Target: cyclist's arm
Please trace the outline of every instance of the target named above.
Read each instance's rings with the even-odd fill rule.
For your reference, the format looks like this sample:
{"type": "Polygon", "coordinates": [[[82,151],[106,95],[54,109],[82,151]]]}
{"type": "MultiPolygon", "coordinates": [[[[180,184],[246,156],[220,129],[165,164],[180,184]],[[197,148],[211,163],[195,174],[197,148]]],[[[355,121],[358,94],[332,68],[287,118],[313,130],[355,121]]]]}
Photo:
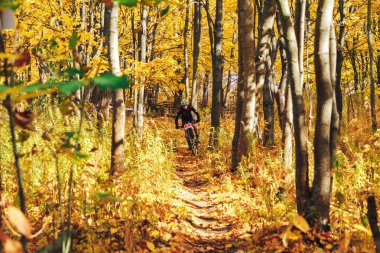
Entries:
{"type": "Polygon", "coordinates": [[[191,110],[196,114],[197,118],[196,122],[199,122],[200,120],[200,114],[195,110],[196,109],[192,107],[191,110]]]}
{"type": "Polygon", "coordinates": [[[175,125],[178,126],[178,120],[181,114],[182,114],[180,109],[177,113],[175,120],[175,125]]]}

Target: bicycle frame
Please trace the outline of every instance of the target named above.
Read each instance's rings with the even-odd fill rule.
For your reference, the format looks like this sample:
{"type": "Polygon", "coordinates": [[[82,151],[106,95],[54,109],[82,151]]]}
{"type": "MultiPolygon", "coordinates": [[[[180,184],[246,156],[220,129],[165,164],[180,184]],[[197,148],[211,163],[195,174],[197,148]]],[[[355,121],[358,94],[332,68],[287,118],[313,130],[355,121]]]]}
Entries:
{"type": "Polygon", "coordinates": [[[193,155],[197,155],[197,143],[195,139],[195,135],[194,128],[191,122],[188,122],[183,125],[187,139],[190,148],[191,148],[193,155]]]}

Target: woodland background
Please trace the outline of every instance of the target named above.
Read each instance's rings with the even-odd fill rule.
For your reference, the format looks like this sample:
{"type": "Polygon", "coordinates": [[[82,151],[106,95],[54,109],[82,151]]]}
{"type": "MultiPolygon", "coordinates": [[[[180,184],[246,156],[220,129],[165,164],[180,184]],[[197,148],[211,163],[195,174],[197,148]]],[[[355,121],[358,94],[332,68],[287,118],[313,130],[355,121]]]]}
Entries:
{"type": "Polygon", "coordinates": [[[380,240],[376,208],[379,198],[380,133],[378,129],[380,85],[380,2],[371,0],[290,0],[197,0],[193,1],[125,0],[51,0],[1,0],[0,5],[1,14],[0,67],[0,247],[3,252],[325,252],[380,252],[380,240]],[[201,113],[201,153],[195,158],[187,151],[182,131],[174,131],[174,117],[184,97],[201,113]]]}

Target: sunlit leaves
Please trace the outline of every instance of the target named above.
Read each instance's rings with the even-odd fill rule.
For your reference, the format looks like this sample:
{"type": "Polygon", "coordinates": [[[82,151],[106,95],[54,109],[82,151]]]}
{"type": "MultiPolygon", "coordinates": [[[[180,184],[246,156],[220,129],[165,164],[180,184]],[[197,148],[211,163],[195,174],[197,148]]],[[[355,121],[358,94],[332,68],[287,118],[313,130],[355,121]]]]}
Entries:
{"type": "Polygon", "coordinates": [[[289,221],[290,219],[291,224],[300,230],[305,233],[310,230],[310,226],[309,225],[305,219],[305,218],[297,214],[293,214],[289,216],[289,221]]]}

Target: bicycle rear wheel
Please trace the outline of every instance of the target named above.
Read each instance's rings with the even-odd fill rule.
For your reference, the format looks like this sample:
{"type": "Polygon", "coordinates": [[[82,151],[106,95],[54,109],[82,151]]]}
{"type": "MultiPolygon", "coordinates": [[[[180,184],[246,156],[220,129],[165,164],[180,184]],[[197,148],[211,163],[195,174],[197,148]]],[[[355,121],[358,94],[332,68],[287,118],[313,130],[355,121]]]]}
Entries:
{"type": "Polygon", "coordinates": [[[192,154],[195,156],[198,154],[198,150],[196,141],[194,131],[195,130],[191,129],[189,131],[189,136],[191,147],[192,154]]]}

